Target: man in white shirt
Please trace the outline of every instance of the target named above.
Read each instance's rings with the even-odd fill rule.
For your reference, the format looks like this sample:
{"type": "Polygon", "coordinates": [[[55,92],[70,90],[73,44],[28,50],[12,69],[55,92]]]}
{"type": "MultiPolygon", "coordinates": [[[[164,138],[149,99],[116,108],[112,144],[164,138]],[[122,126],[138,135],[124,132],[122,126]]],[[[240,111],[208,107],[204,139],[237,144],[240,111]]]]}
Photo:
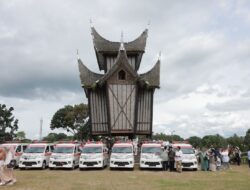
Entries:
{"type": "Polygon", "coordinates": [[[222,163],[223,169],[229,169],[230,167],[229,162],[230,158],[229,157],[229,153],[227,149],[226,148],[222,150],[224,151],[221,152],[222,158],[222,163]]]}
{"type": "Polygon", "coordinates": [[[181,150],[181,148],[182,147],[178,146],[176,151],[175,154],[175,159],[176,167],[176,171],[180,173],[182,172],[182,154],[183,154],[181,150]]]}

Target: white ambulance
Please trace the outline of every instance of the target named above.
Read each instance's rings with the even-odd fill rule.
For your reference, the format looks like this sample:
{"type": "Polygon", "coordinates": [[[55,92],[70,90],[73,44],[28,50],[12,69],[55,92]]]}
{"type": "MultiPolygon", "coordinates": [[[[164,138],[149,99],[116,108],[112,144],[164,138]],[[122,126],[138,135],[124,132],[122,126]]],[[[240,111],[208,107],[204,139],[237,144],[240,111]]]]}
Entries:
{"type": "Polygon", "coordinates": [[[1,147],[5,147],[9,148],[12,147],[15,152],[14,158],[16,166],[17,167],[18,167],[20,159],[21,156],[27,147],[28,145],[27,143],[13,142],[7,142],[3,144],[2,143],[1,147]]]}
{"type": "Polygon", "coordinates": [[[112,150],[110,158],[110,169],[117,168],[128,168],[133,169],[134,167],[134,155],[133,144],[131,143],[115,143],[112,148],[112,150]]]}
{"type": "Polygon", "coordinates": [[[108,150],[106,145],[102,143],[88,143],[83,147],[80,159],[80,163],[79,166],[80,170],[86,168],[103,168],[108,165],[108,158],[109,160],[108,150]]]}
{"type": "Polygon", "coordinates": [[[146,168],[162,168],[162,162],[161,155],[162,151],[161,144],[153,143],[144,143],[146,144],[142,144],[141,148],[140,163],[140,167],[141,169],[146,168]]]}
{"type": "Polygon", "coordinates": [[[51,169],[58,168],[66,168],[73,169],[78,166],[79,166],[79,162],[81,151],[81,145],[77,143],[71,142],[62,142],[55,145],[54,150],[50,158],[49,164],[49,168],[51,169]]]}
{"type": "Polygon", "coordinates": [[[19,167],[20,169],[31,168],[38,168],[45,169],[49,164],[49,160],[51,155],[54,148],[54,144],[50,144],[45,142],[37,142],[35,143],[29,144],[28,146],[22,155],[19,162],[19,167]]]}
{"type": "Polygon", "coordinates": [[[198,169],[198,163],[194,148],[190,144],[186,143],[175,143],[171,145],[173,146],[172,147],[176,150],[178,146],[180,147],[183,154],[182,157],[182,168],[185,169],[191,169],[195,171],[198,169]]]}

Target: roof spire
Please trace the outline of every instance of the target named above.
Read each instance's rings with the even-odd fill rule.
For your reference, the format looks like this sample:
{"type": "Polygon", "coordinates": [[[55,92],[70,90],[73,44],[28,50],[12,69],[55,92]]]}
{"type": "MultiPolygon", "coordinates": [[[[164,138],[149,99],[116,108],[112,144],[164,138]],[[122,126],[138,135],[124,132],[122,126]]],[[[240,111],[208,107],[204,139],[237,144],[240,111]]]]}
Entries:
{"type": "Polygon", "coordinates": [[[123,35],[123,31],[121,31],[121,37],[120,46],[119,50],[125,50],[124,46],[123,35]]]}
{"type": "Polygon", "coordinates": [[[161,61],[161,50],[158,55],[158,60],[161,61]]]}
{"type": "Polygon", "coordinates": [[[76,53],[77,55],[77,59],[79,60],[80,59],[79,54],[78,48],[76,53]]]}
{"type": "Polygon", "coordinates": [[[93,28],[93,24],[92,19],[91,17],[89,21],[90,23],[90,27],[93,28]]]}
{"type": "Polygon", "coordinates": [[[148,29],[151,24],[151,21],[149,20],[148,19],[147,27],[148,29]]]}
{"type": "Polygon", "coordinates": [[[124,42],[123,37],[123,31],[121,31],[121,43],[123,43],[124,42]]]}

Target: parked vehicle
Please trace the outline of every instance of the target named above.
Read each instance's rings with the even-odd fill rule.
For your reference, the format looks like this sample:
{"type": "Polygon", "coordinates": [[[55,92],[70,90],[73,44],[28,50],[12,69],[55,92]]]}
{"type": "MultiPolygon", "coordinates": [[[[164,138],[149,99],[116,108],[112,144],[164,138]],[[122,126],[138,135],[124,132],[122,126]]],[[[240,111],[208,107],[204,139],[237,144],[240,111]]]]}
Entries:
{"type": "Polygon", "coordinates": [[[15,152],[14,158],[16,167],[18,167],[21,156],[27,147],[28,145],[27,143],[13,142],[7,142],[3,144],[0,146],[5,147],[9,147],[7,148],[13,147],[13,148],[15,152]]]}
{"type": "Polygon", "coordinates": [[[162,168],[162,162],[161,155],[162,151],[161,144],[153,143],[144,143],[146,144],[142,144],[141,148],[140,163],[140,168],[162,168]]]}
{"type": "Polygon", "coordinates": [[[88,143],[83,147],[80,159],[79,169],[90,168],[103,168],[108,165],[108,158],[109,160],[108,150],[106,145],[102,143],[96,143],[98,144],[92,143],[88,143]]]}
{"type": "Polygon", "coordinates": [[[49,160],[52,152],[54,148],[54,144],[50,144],[43,142],[39,143],[35,143],[29,144],[27,148],[22,155],[20,159],[19,166],[20,169],[31,168],[38,168],[45,169],[49,164],[49,160]]]}
{"type": "Polygon", "coordinates": [[[52,153],[51,158],[50,156],[49,167],[50,169],[59,168],[67,168],[74,169],[74,168],[79,166],[79,162],[81,151],[80,147],[81,145],[77,143],[71,142],[63,142],[55,145],[54,150],[52,153]]]}
{"type": "Polygon", "coordinates": [[[173,148],[176,149],[179,145],[181,148],[181,150],[183,154],[182,159],[182,168],[185,169],[191,169],[196,171],[198,168],[198,163],[197,156],[196,158],[194,147],[193,149],[192,145],[184,143],[180,143],[178,144],[172,144],[173,148]]]}
{"type": "Polygon", "coordinates": [[[112,150],[110,158],[110,169],[117,168],[128,168],[133,169],[134,167],[134,154],[133,147],[132,143],[115,143],[112,148],[112,150]]]}

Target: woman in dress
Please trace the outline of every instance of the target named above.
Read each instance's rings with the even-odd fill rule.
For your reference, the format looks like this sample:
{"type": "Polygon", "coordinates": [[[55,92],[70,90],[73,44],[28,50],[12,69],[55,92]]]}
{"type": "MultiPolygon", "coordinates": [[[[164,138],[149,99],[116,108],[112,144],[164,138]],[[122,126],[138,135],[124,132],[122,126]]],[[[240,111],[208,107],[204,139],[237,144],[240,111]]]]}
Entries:
{"type": "Polygon", "coordinates": [[[201,165],[201,170],[203,171],[207,171],[209,166],[209,157],[207,153],[207,150],[205,148],[201,148],[203,149],[198,153],[200,159],[201,165]]]}
{"type": "Polygon", "coordinates": [[[216,158],[214,149],[210,149],[209,154],[209,170],[212,171],[216,171],[216,158]]]}

